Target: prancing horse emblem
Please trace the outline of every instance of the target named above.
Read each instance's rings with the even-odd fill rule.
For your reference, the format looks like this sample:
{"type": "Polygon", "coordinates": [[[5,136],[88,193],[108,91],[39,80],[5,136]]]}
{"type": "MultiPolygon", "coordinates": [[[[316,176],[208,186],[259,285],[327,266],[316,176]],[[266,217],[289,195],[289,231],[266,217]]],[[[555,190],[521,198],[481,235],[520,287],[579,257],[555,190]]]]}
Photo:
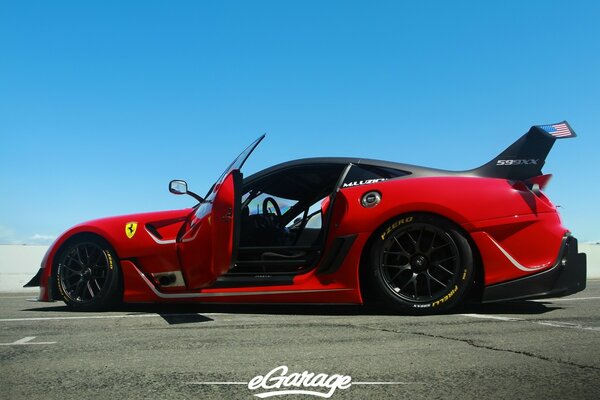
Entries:
{"type": "Polygon", "coordinates": [[[137,222],[129,222],[126,224],[125,231],[125,232],[128,238],[130,239],[135,235],[137,228],[137,222]]]}

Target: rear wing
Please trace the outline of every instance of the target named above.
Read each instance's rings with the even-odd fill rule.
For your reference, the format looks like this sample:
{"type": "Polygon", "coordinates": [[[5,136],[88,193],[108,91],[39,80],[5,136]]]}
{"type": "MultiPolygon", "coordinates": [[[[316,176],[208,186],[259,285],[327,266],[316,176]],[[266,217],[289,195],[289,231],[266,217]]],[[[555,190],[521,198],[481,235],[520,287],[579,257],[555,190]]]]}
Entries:
{"type": "Polygon", "coordinates": [[[513,180],[526,180],[537,176],[542,175],[542,169],[546,158],[556,140],[576,137],[575,133],[566,120],[559,123],[544,125],[532,126],[529,131],[491,161],[469,172],[477,176],[508,179],[513,180]]]}

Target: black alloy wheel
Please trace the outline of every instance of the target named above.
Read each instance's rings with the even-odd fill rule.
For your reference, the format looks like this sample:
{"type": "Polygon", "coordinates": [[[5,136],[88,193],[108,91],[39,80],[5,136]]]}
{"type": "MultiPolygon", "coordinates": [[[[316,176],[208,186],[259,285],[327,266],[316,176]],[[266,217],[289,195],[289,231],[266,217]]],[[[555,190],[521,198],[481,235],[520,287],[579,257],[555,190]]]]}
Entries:
{"type": "Polygon", "coordinates": [[[443,219],[426,215],[404,216],[386,225],[380,232],[371,254],[372,269],[375,283],[386,304],[403,312],[414,314],[425,314],[447,310],[458,304],[465,296],[470,286],[473,272],[473,257],[468,241],[454,226],[443,219]]]}
{"type": "Polygon", "coordinates": [[[121,300],[121,276],[117,258],[109,245],[102,240],[94,238],[86,238],[86,239],[72,243],[65,248],[60,254],[56,273],[57,285],[64,302],[71,308],[83,311],[88,311],[108,308],[121,300]]]}

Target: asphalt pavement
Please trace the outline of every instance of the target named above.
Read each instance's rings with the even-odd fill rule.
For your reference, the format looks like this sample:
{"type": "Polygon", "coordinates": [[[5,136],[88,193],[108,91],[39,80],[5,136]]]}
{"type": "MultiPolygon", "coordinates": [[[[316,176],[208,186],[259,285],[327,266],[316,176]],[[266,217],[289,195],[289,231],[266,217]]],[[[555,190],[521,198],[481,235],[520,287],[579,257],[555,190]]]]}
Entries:
{"type": "MultiPolygon", "coordinates": [[[[332,399],[596,399],[600,398],[600,280],[589,280],[587,290],[566,298],[468,306],[452,314],[421,317],[396,315],[376,307],[343,306],[191,305],[150,305],[128,306],[117,311],[102,313],[71,313],[61,302],[43,303],[27,301],[35,295],[8,293],[0,295],[0,399],[248,399],[282,390],[301,390],[331,394],[332,399]],[[301,380],[303,371],[315,374],[312,386],[274,386],[283,380],[310,383],[310,379],[301,380]],[[334,375],[349,376],[352,382],[337,388],[334,375]],[[248,382],[259,382],[266,375],[265,387],[249,388],[248,382]]],[[[321,398],[305,394],[271,397],[276,399],[321,398]]]]}

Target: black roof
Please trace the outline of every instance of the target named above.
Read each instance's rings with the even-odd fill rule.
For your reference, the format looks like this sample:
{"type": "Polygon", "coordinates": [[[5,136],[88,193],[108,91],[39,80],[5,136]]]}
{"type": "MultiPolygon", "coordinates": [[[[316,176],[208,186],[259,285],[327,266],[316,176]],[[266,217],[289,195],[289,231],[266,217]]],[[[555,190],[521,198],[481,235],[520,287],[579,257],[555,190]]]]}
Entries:
{"type": "Polygon", "coordinates": [[[274,173],[285,169],[303,166],[334,165],[338,165],[342,167],[351,163],[357,165],[366,165],[393,169],[410,173],[407,177],[437,176],[460,175],[465,172],[457,172],[431,168],[387,161],[361,158],[337,157],[319,157],[317,158],[308,158],[293,160],[275,165],[253,174],[243,180],[245,184],[250,184],[255,181],[274,173]]]}

